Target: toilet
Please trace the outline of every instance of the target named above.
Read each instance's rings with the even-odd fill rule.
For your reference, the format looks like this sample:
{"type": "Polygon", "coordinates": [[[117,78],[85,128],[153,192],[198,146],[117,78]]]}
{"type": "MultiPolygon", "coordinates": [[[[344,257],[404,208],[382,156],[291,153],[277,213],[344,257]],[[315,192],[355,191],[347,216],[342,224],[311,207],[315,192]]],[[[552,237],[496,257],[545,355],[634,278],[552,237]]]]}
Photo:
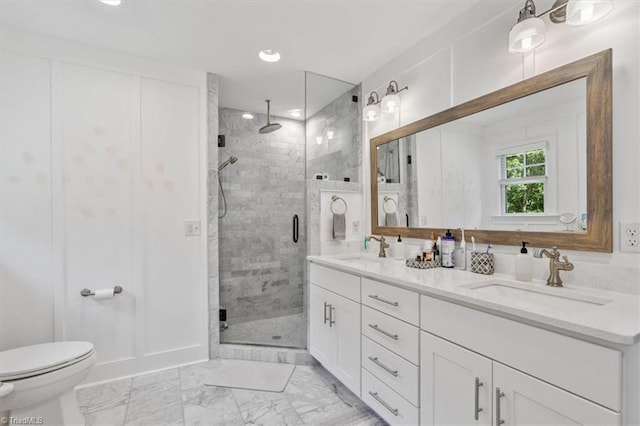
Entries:
{"type": "Polygon", "coordinates": [[[96,361],[96,353],[92,343],[76,341],[46,343],[27,346],[0,352],[0,417],[11,417],[15,419],[28,418],[40,419],[37,424],[62,424],[67,425],[84,424],[84,418],[79,409],[73,388],[87,378],[96,361]]]}

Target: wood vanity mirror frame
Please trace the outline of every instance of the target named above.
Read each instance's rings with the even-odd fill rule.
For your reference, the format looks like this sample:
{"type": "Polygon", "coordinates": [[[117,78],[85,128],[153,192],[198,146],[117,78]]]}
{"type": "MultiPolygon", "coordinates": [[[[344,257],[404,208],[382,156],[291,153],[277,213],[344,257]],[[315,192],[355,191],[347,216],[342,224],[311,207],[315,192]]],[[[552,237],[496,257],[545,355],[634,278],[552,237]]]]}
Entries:
{"type": "MultiPolygon", "coordinates": [[[[397,235],[411,238],[428,239],[432,234],[443,235],[447,230],[443,228],[424,228],[386,227],[378,225],[378,199],[377,164],[377,146],[513,101],[581,78],[586,77],[586,92],[587,118],[586,122],[587,172],[587,232],[560,232],[502,231],[465,229],[465,237],[468,242],[472,235],[477,242],[517,246],[524,240],[529,242],[531,247],[547,247],[556,246],[561,249],[601,252],[612,252],[613,246],[612,199],[612,50],[608,49],[472,100],[409,124],[371,139],[370,145],[371,195],[372,234],[397,235]]],[[[462,237],[460,231],[452,228],[457,241],[462,237]]]]}

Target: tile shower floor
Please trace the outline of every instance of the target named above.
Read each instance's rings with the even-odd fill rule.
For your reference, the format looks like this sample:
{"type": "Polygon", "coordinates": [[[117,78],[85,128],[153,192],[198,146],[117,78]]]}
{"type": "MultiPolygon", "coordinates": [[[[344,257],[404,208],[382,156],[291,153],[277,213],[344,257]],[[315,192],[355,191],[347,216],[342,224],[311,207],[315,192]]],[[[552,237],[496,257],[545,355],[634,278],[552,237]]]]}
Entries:
{"type": "Polygon", "coordinates": [[[299,425],[307,424],[318,425],[385,425],[386,423],[373,412],[323,368],[319,366],[296,366],[284,392],[278,393],[204,386],[208,372],[219,360],[207,362],[81,389],[76,392],[81,410],[85,416],[87,425],[299,425]]]}
{"type": "Polygon", "coordinates": [[[306,338],[305,333],[306,327],[303,314],[300,313],[261,320],[250,321],[231,325],[221,333],[220,339],[222,343],[244,344],[252,344],[283,347],[298,348],[306,348],[306,338]]]}

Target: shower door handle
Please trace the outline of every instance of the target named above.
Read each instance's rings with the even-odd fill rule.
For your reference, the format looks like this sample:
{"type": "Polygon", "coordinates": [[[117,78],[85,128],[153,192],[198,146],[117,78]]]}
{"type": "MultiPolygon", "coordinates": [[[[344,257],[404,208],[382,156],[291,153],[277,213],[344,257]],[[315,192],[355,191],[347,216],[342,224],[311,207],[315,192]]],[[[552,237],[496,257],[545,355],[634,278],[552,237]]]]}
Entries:
{"type": "Polygon", "coordinates": [[[293,242],[296,243],[298,242],[299,236],[299,219],[297,214],[294,214],[293,219],[293,242]]]}

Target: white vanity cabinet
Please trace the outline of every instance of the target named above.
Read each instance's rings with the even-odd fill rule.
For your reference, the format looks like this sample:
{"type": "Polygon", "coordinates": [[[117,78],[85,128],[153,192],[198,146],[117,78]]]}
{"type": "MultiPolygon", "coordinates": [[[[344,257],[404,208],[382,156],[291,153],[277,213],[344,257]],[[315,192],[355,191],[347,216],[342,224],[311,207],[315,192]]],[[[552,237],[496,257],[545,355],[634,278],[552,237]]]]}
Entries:
{"type": "Polygon", "coordinates": [[[329,371],[359,397],[360,390],[360,277],[316,265],[310,264],[310,285],[309,313],[310,333],[309,352],[315,358],[329,371]]]}
{"type": "Polygon", "coordinates": [[[568,425],[580,424],[621,425],[622,360],[620,351],[600,346],[426,296],[421,296],[421,424],[478,424],[537,425],[541,424],[568,425]],[[482,409],[475,419],[476,410],[482,409]]]}
{"type": "Polygon", "coordinates": [[[587,400],[459,346],[422,331],[421,336],[421,424],[426,425],[568,425],[620,425],[620,415],[587,400]]]}
{"type": "MultiPolygon", "coordinates": [[[[456,279],[462,284],[469,281],[469,274],[455,271],[406,272],[404,266],[389,262],[358,274],[355,268],[348,268],[349,274],[322,261],[320,266],[311,262],[310,353],[391,425],[638,425],[640,417],[640,345],[636,343],[620,343],[617,336],[607,339],[598,339],[598,327],[581,338],[567,332],[552,320],[546,322],[556,331],[534,325],[528,311],[522,310],[522,315],[486,308],[486,302],[460,299],[455,287],[456,279]],[[448,280],[446,290],[438,285],[439,280],[448,280]],[[446,298],[446,291],[458,298],[446,298]]],[[[631,336],[638,334],[634,324],[625,323],[631,336]]],[[[620,306],[625,309],[624,304],[635,300],[626,298],[620,306]]]]}
{"type": "Polygon", "coordinates": [[[419,297],[418,293],[366,278],[362,278],[362,399],[391,425],[419,424],[419,394],[418,389],[420,356],[419,351],[419,297]]]}

